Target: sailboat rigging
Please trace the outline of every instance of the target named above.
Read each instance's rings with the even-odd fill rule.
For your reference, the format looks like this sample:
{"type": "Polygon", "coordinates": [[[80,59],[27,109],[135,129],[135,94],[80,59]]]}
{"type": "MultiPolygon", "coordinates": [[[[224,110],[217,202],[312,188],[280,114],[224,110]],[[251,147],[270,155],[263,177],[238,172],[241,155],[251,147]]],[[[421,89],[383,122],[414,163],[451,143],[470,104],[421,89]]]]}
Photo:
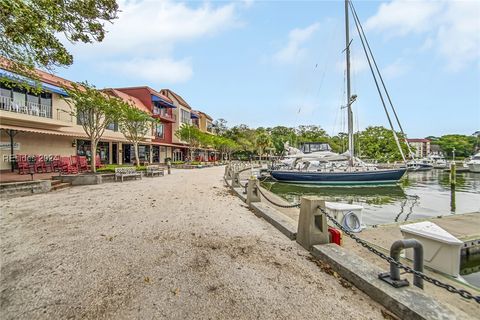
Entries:
{"type": "MultiPolygon", "coordinates": [[[[350,0],[345,0],[345,42],[346,76],[346,101],[348,132],[348,150],[346,155],[349,165],[345,166],[341,160],[341,155],[336,155],[328,150],[305,155],[297,149],[286,146],[291,154],[286,157],[290,160],[290,167],[271,170],[270,175],[277,180],[285,182],[304,184],[347,185],[396,184],[406,172],[406,168],[386,169],[381,170],[365,164],[360,160],[355,158],[355,149],[352,104],[357,100],[357,95],[351,93],[351,83],[350,46],[352,42],[349,33],[349,18],[351,9],[357,30],[365,53],[379,94],[397,145],[404,161],[406,160],[385,103],[382,92],[372,65],[373,59],[377,74],[381,75],[374,59],[357,15],[350,0]],[[298,166],[299,159],[304,159],[304,166],[298,166]]],[[[383,80],[380,76],[383,88],[387,94],[392,111],[394,108],[383,80]]],[[[403,133],[398,117],[395,111],[396,119],[403,133]]]]}

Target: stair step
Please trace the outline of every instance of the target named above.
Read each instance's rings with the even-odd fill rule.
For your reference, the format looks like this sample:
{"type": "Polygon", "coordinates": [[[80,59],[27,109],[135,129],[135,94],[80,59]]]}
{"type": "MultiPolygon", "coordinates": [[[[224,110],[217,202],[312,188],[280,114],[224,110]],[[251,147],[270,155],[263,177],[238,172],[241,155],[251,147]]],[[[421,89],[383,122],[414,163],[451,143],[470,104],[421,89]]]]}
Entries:
{"type": "Polygon", "coordinates": [[[69,183],[60,183],[58,184],[52,185],[51,191],[58,190],[70,187],[72,185],[69,183]]]}
{"type": "Polygon", "coordinates": [[[58,185],[62,183],[61,180],[52,180],[51,183],[52,188],[53,186],[58,185]]]}

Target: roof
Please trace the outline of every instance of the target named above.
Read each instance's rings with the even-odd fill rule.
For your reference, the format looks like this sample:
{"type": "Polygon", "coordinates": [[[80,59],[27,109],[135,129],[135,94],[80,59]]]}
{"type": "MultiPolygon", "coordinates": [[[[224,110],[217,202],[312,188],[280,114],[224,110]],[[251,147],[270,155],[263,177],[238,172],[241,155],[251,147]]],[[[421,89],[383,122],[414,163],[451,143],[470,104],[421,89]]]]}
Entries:
{"type": "Polygon", "coordinates": [[[421,138],[415,138],[411,139],[407,139],[408,142],[429,142],[432,140],[421,138]]]}
{"type": "Polygon", "coordinates": [[[151,114],[150,109],[146,106],[137,98],[120,91],[112,88],[107,88],[102,91],[106,92],[127,102],[131,102],[138,109],[145,112],[151,114]]]}
{"type": "Polygon", "coordinates": [[[213,119],[207,114],[201,111],[195,111],[197,112],[201,115],[205,116],[206,118],[212,121],[213,119]]]}
{"type": "MultiPolygon", "coordinates": [[[[62,87],[70,87],[71,89],[73,82],[63,78],[44,71],[38,69],[34,69],[34,71],[37,75],[40,81],[50,84],[62,87]]],[[[12,67],[10,61],[2,57],[0,57],[0,67],[5,69],[9,71],[15,72],[12,67]]]]}
{"type": "Polygon", "coordinates": [[[165,95],[170,94],[183,106],[189,109],[192,109],[188,103],[179,95],[173,91],[169,89],[161,89],[160,92],[165,95]]]}
{"type": "Polygon", "coordinates": [[[173,102],[169,97],[164,94],[153,89],[147,86],[139,86],[135,87],[132,87],[116,88],[117,90],[140,89],[144,89],[149,91],[149,93],[167,101],[171,103],[173,103],[173,102]]]}

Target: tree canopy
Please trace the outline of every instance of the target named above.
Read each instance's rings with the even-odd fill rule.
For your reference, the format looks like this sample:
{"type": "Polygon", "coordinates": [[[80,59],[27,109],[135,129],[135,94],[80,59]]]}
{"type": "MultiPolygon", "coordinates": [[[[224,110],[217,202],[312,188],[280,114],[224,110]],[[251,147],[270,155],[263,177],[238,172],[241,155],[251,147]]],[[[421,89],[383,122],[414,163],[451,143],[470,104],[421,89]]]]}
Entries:
{"type": "Polygon", "coordinates": [[[115,101],[119,114],[118,115],[118,122],[120,130],[128,141],[134,146],[135,160],[136,165],[140,166],[139,158],[138,145],[152,128],[152,124],[157,121],[145,112],[140,110],[130,103],[119,99],[115,101]]]}
{"type": "Polygon", "coordinates": [[[91,163],[92,170],[95,171],[95,153],[96,147],[107,126],[118,121],[120,115],[116,99],[100,91],[86,83],[79,85],[73,83],[71,88],[63,88],[67,91],[68,95],[65,99],[70,106],[72,116],[76,117],[79,123],[84,130],[91,143],[92,156],[91,163]]]}
{"type": "Polygon", "coordinates": [[[58,66],[67,66],[73,64],[73,58],[59,38],[62,34],[69,42],[78,42],[89,43],[103,40],[105,35],[105,22],[111,22],[117,18],[118,6],[115,0],[0,0],[0,55],[10,60],[14,71],[22,75],[33,77],[33,67],[44,68],[48,70],[58,66]]]}
{"type": "Polygon", "coordinates": [[[469,136],[456,134],[448,134],[450,135],[445,135],[437,139],[434,143],[439,145],[442,151],[447,155],[452,157],[453,149],[455,149],[455,155],[459,157],[467,157],[474,153],[478,138],[473,136],[469,136]]]}

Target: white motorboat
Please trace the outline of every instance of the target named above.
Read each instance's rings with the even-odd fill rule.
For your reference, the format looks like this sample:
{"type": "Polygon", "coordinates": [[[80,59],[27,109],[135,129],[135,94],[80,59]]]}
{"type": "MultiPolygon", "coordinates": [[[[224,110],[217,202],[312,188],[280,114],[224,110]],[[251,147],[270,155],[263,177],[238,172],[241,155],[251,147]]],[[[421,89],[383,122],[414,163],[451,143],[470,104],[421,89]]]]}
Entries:
{"type": "Polygon", "coordinates": [[[466,164],[468,167],[470,172],[479,173],[480,173],[480,152],[479,152],[473,156],[470,160],[466,162],[466,164]]]}

